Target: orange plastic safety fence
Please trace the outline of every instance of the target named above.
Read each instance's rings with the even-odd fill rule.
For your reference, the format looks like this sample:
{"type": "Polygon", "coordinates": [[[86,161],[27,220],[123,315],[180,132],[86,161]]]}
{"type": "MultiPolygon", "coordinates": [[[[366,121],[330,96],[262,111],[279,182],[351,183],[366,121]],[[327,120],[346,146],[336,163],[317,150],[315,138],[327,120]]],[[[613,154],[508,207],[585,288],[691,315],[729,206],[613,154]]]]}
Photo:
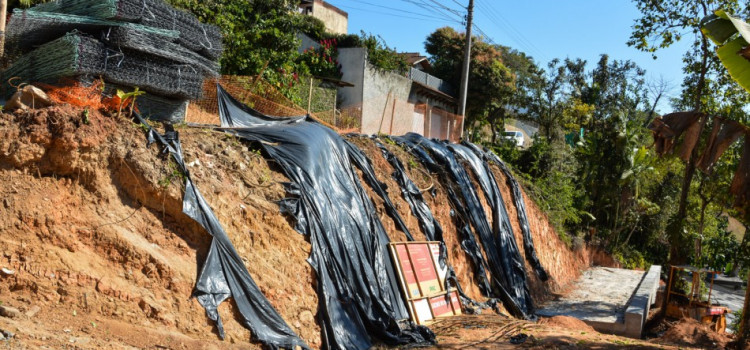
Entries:
{"type": "Polygon", "coordinates": [[[103,83],[100,81],[96,81],[92,84],[88,86],[80,82],[71,80],[63,80],[53,86],[52,84],[38,83],[32,84],[45,91],[52,101],[63,104],[68,104],[80,107],[85,107],[95,109],[107,109],[111,111],[116,111],[120,106],[120,98],[116,96],[109,97],[103,94],[103,83]]]}

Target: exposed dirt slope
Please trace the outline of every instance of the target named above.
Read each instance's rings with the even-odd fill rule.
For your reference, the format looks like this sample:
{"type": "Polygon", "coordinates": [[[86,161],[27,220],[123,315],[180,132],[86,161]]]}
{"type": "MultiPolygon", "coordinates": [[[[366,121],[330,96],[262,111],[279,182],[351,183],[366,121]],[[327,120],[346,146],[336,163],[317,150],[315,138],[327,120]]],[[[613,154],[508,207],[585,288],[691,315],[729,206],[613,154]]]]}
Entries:
{"type": "MultiPolygon", "coordinates": [[[[130,122],[65,105],[16,115],[0,114],[0,267],[12,269],[13,275],[0,274],[0,300],[3,306],[19,310],[15,317],[0,317],[0,329],[16,333],[13,344],[30,347],[47,346],[58,348],[68,345],[86,348],[116,348],[165,346],[177,348],[247,347],[251,334],[236,322],[231,301],[219,307],[229,339],[221,342],[197,301],[189,297],[211,238],[181,212],[182,177],[154,145],[146,149],[143,129],[130,122]]],[[[281,183],[288,179],[251,147],[220,132],[184,128],[179,130],[186,160],[195,183],[217,215],[260,288],[284,318],[308,344],[317,347],[321,342],[315,315],[318,303],[313,272],[306,260],[311,246],[279,212],[277,201],[285,196],[281,183]]],[[[533,295],[539,299],[571,282],[589,259],[567,249],[536,206],[526,197],[532,232],[541,262],[550,272],[552,282],[542,283],[531,277],[533,295]]],[[[400,158],[419,188],[436,187],[436,196],[426,195],[427,201],[443,228],[452,263],[467,295],[481,300],[469,262],[460,246],[444,185],[434,176],[430,176],[410,155],[394,145],[386,145],[400,158]]],[[[425,239],[391,175],[393,170],[370,140],[360,140],[355,142],[367,153],[410,230],[416,239],[425,239]]],[[[511,197],[501,172],[496,171],[511,219],[520,247],[521,235],[511,197]]],[[[406,239],[384,212],[379,198],[372,196],[392,240],[406,239]]]]}
{"type": "MultiPolygon", "coordinates": [[[[525,266],[529,276],[530,289],[535,300],[539,302],[551,297],[550,292],[559,292],[580,275],[581,270],[590,265],[589,253],[585,249],[578,252],[572,252],[559,237],[545,216],[524,192],[530,227],[539,258],[544,267],[548,270],[551,277],[546,283],[539,280],[527,261],[525,266]]],[[[434,215],[438,220],[446,233],[444,238],[450,253],[449,257],[461,284],[467,294],[474,299],[483,300],[475,281],[472,266],[461,247],[454,220],[450,214],[451,209],[445,186],[436,174],[430,174],[420,165],[419,161],[397,145],[385,143],[385,146],[401,160],[410,177],[420,188],[425,189],[433,186],[437,189],[435,198],[425,190],[424,196],[434,215]]],[[[391,176],[393,169],[384,158],[372,139],[355,137],[350,139],[368,155],[374,166],[379,180],[387,185],[389,195],[415,239],[424,239],[424,235],[420,232],[416,218],[412,216],[408,203],[402,199],[399,186],[391,176]]],[[[511,191],[501,170],[497,166],[491,165],[502,193],[519,249],[523,252],[523,239],[517,215],[517,211],[511,196],[511,191]]],[[[402,241],[407,238],[395,229],[395,225],[385,212],[380,199],[370,190],[370,196],[374,200],[392,240],[402,241]]],[[[481,192],[480,199],[488,214],[490,208],[481,192]]],[[[467,169],[473,181],[473,173],[467,169]]],[[[488,215],[489,221],[493,217],[488,215]]]]}
{"type": "MultiPolygon", "coordinates": [[[[52,334],[38,343],[55,346],[54,335],[63,335],[65,341],[81,338],[83,345],[95,348],[102,344],[85,343],[118,339],[128,345],[141,346],[157,344],[164,334],[179,334],[189,348],[194,340],[214,342],[217,338],[200,305],[190,297],[197,271],[210,242],[206,233],[181,213],[181,178],[154,147],[146,149],[144,131],[128,121],[117,121],[93,111],[87,114],[66,106],[16,116],[7,114],[0,119],[0,192],[3,198],[0,215],[2,253],[0,265],[15,270],[15,274],[1,277],[0,295],[3,305],[18,308],[22,313],[39,308],[34,317],[2,318],[2,322],[21,322],[28,318],[52,334]],[[127,334],[119,334],[105,325],[119,323],[129,327],[112,327],[127,334]]],[[[197,130],[181,130],[186,159],[190,164],[194,180],[216,212],[256,281],[271,302],[309,344],[320,345],[319,329],[314,320],[317,304],[311,269],[305,260],[309,253],[309,245],[302,236],[294,231],[273,203],[285,195],[279,182],[286,180],[281,174],[271,170],[265,160],[235,140],[216,133],[197,130]]],[[[223,303],[221,310],[230,343],[249,340],[250,334],[233,319],[231,303],[223,303]]],[[[23,339],[24,328],[16,332],[23,339]]]]}

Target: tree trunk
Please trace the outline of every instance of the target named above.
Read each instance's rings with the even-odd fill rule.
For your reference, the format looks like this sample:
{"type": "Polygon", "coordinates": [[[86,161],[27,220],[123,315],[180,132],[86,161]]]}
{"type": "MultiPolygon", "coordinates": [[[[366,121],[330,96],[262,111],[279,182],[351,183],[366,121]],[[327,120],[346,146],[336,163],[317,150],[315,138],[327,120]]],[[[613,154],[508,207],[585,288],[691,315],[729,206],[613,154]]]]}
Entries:
{"type": "Polygon", "coordinates": [[[750,339],[750,271],[748,274],[748,285],[746,289],[744,304],[744,309],[740,326],[740,335],[738,343],[738,349],[742,350],[750,339]]]}
{"type": "MultiPolygon", "coordinates": [[[[680,265],[687,261],[686,257],[682,256],[683,248],[682,236],[683,234],[684,223],[687,217],[687,201],[691,184],[696,170],[694,161],[697,157],[698,149],[697,145],[693,150],[686,164],[685,175],[683,180],[679,203],[678,211],[672,224],[668,227],[670,240],[670,255],[669,262],[673,265],[680,265]]],[[[696,88],[695,111],[700,111],[702,98],[705,87],[705,78],[708,68],[708,58],[709,52],[707,43],[707,39],[703,35],[702,40],[702,50],[701,70],[696,88]]],[[[699,135],[702,133],[709,118],[705,118],[702,123],[699,135]]]]}
{"type": "Polygon", "coordinates": [[[686,164],[685,175],[683,179],[682,188],[680,196],[678,211],[673,222],[668,226],[670,245],[670,256],[669,261],[671,265],[679,265],[684,264],[687,260],[685,256],[683,256],[683,244],[682,239],[684,224],[684,222],[687,216],[687,202],[690,186],[696,169],[693,161],[694,153],[686,164]]]}

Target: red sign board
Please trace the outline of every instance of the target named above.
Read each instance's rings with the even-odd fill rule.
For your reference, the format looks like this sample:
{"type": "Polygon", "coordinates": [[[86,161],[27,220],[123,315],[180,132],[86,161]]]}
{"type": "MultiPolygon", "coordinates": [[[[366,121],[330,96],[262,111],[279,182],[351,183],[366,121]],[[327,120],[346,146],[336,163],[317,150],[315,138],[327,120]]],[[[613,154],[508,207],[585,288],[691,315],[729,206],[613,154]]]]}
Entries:
{"type": "Polygon", "coordinates": [[[411,297],[417,297],[421,296],[421,295],[417,281],[414,271],[411,266],[412,266],[411,260],[407,251],[407,245],[396,245],[396,249],[401,267],[403,277],[407,285],[407,288],[411,297]]]}
{"type": "Polygon", "coordinates": [[[457,292],[453,289],[446,291],[440,277],[446,272],[448,268],[440,269],[438,262],[439,258],[440,246],[438,242],[410,242],[406,243],[391,243],[391,253],[398,267],[402,285],[412,317],[419,324],[423,324],[435,318],[461,314],[461,304],[457,292]]]}
{"type": "Polygon", "coordinates": [[[453,315],[452,309],[450,303],[449,305],[450,299],[449,301],[448,295],[441,295],[441,296],[430,298],[430,306],[432,310],[435,317],[447,316],[448,315],[453,315]]]}

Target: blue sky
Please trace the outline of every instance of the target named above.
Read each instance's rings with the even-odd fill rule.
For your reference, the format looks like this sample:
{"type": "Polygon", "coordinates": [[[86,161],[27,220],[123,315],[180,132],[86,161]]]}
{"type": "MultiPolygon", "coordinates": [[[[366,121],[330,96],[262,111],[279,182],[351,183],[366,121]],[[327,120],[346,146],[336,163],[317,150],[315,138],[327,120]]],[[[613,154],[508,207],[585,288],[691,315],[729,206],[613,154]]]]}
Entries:
{"type": "MultiPolygon", "coordinates": [[[[687,36],[680,42],[667,49],[657,51],[658,59],[654,60],[650,54],[641,52],[626,45],[635,20],[640,14],[633,3],[626,0],[475,0],[475,23],[493,42],[517,49],[533,56],[538,64],[544,65],[553,58],[583,58],[593,65],[598,60],[601,53],[608,53],[611,59],[631,60],[647,71],[647,77],[654,79],[661,77],[670,82],[671,90],[668,95],[677,95],[682,78],[682,56],[693,37],[687,36]]],[[[416,51],[425,54],[423,40],[438,27],[451,26],[462,31],[460,19],[447,8],[463,13],[469,0],[331,0],[327,1],[349,13],[349,33],[367,32],[380,35],[388,45],[400,51],[416,51]]],[[[668,105],[660,103],[660,112],[670,112],[668,105]]]]}

